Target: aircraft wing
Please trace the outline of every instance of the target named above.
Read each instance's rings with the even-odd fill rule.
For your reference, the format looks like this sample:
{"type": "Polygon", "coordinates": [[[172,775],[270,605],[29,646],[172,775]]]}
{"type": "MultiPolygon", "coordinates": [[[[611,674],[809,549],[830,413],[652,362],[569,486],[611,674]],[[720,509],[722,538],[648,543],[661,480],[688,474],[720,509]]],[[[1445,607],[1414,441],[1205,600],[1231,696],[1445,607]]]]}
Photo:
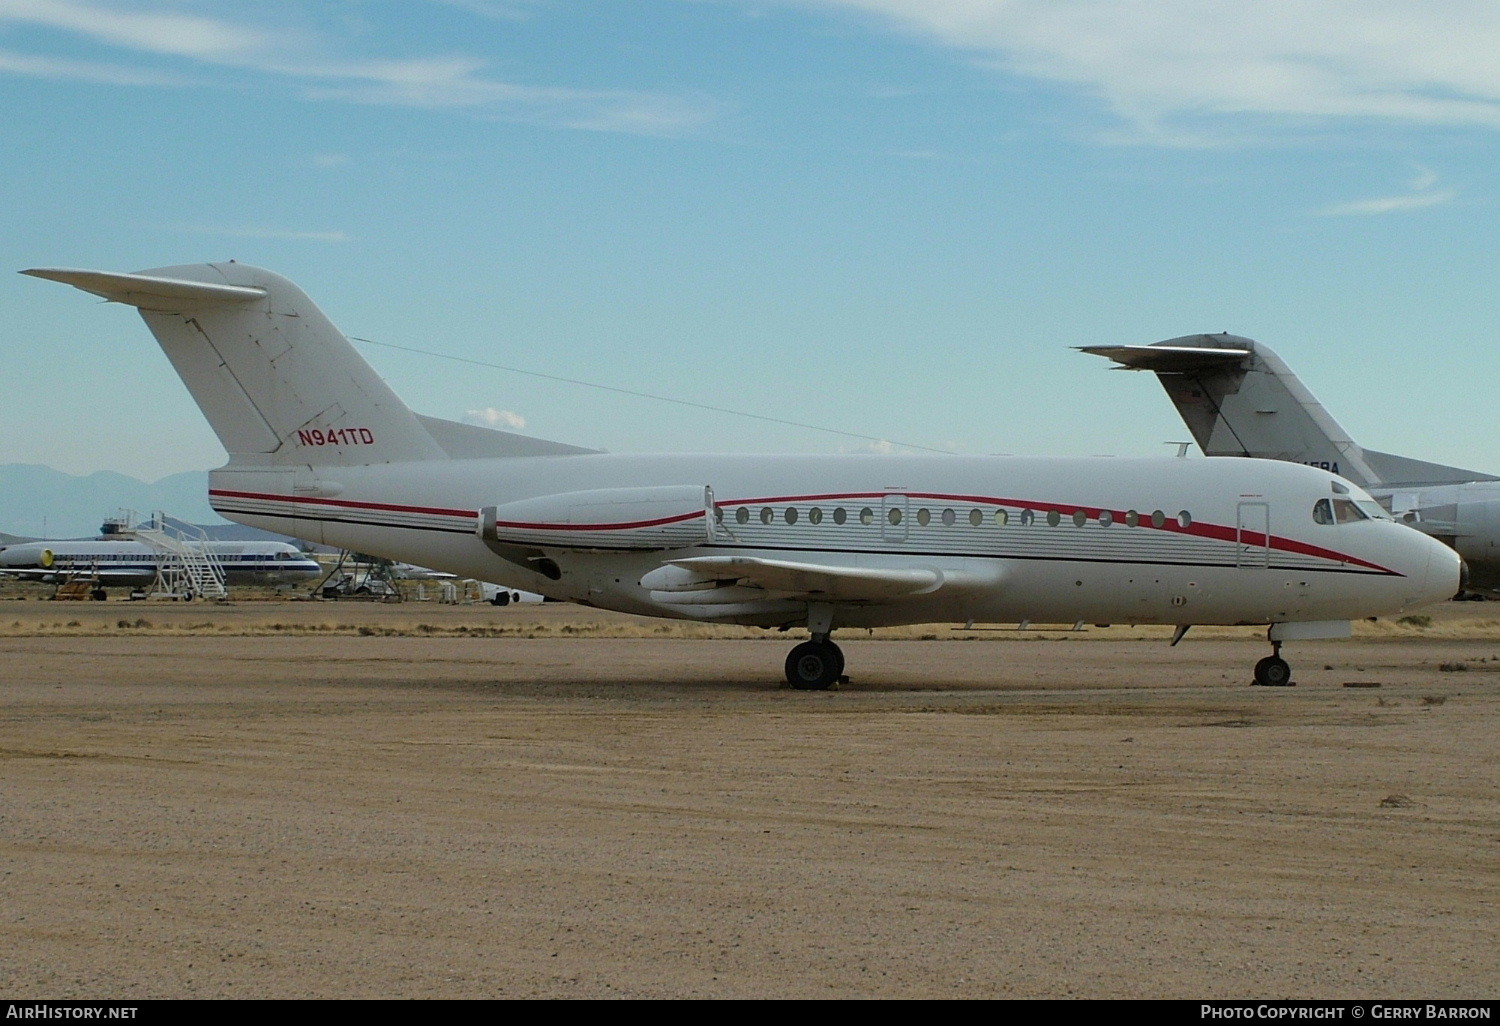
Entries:
{"type": "Polygon", "coordinates": [[[142,579],[142,574],[138,571],[103,569],[97,571],[87,570],[67,570],[39,568],[0,568],[0,577],[23,581],[53,582],[63,578],[69,579],[78,578],[92,579],[97,577],[104,584],[138,580],[142,579]]]}
{"type": "Polygon", "coordinates": [[[1113,360],[1120,366],[1116,369],[1145,370],[1168,373],[1195,371],[1220,366],[1236,364],[1251,354],[1251,350],[1203,347],[1146,345],[1104,345],[1075,347],[1080,351],[1113,360]]]}
{"type": "Polygon", "coordinates": [[[22,581],[40,581],[49,575],[56,576],[56,571],[33,569],[14,569],[6,568],[0,570],[0,577],[22,581]]]}
{"type": "Polygon", "coordinates": [[[999,578],[963,571],[924,567],[885,568],[830,565],[742,556],[709,556],[672,560],[643,577],[641,583],[652,590],[654,600],[681,605],[716,605],[768,599],[877,603],[936,591],[942,588],[994,587],[999,578]]]}

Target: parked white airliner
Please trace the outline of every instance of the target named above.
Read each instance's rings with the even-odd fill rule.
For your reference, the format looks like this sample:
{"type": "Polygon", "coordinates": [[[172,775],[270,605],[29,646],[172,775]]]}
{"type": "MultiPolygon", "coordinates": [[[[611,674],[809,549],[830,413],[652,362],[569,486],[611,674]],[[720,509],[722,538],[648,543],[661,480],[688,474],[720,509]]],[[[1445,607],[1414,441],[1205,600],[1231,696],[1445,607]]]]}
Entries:
{"type": "Polygon", "coordinates": [[[788,681],[799,689],[827,688],[843,674],[843,654],[829,638],[836,628],[939,622],[1112,622],[1178,625],[1269,624],[1273,652],[1255,668],[1257,684],[1288,684],[1291,671],[1278,653],[1283,640],[1348,635],[1349,621],[1446,599],[1459,588],[1461,563],[1452,550],[1391,520],[1362,490],[1321,469],[1263,461],[1022,457],[614,455],[418,415],[406,407],[299,288],[272,272],[231,262],[118,273],[54,268],[25,271],[137,307],[225,446],[229,462],[210,476],[210,502],[222,515],[245,524],[596,606],[650,615],[810,631],[785,661],[788,681]]]}
{"type": "MultiPolygon", "coordinates": [[[[101,588],[109,586],[141,586],[154,581],[162,561],[162,552],[141,541],[108,538],[93,540],[43,540],[0,545],[0,576],[51,583],[82,576],[97,580],[101,588]]],[[[227,583],[285,583],[320,576],[325,568],[289,544],[278,542],[207,541],[185,543],[206,553],[223,569],[227,583]]]]}

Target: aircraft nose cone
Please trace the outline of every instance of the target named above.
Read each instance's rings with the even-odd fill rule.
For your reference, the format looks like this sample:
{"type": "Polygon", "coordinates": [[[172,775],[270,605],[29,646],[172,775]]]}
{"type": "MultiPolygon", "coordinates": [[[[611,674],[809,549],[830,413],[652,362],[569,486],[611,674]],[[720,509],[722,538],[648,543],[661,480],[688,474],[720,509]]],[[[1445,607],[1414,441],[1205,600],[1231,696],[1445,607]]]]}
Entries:
{"type": "Polygon", "coordinates": [[[1428,539],[1431,547],[1425,582],[1424,601],[1429,602],[1445,601],[1462,592],[1467,586],[1469,579],[1469,569],[1467,564],[1453,549],[1433,539],[1428,539]]]}

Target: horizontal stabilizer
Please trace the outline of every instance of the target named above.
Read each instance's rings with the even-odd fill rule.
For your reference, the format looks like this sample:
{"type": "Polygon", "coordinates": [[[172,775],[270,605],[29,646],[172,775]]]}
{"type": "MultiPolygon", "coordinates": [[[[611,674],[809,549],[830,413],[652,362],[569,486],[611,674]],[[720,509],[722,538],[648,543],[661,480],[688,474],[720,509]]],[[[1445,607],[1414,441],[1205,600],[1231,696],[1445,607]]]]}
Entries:
{"type": "Polygon", "coordinates": [[[1112,360],[1121,366],[1116,369],[1147,370],[1162,373],[1180,373],[1236,364],[1252,353],[1247,349],[1214,348],[1158,345],[1075,346],[1080,351],[1112,360]]]}
{"type": "Polygon", "coordinates": [[[70,285],[111,301],[159,312],[179,312],[254,301],[265,297],[266,291],[260,288],[122,273],[62,268],[33,268],[21,273],[70,285]]]}
{"type": "Polygon", "coordinates": [[[1365,449],[1363,453],[1369,465],[1376,475],[1374,483],[1379,487],[1406,488],[1500,480],[1493,475],[1365,449]]]}

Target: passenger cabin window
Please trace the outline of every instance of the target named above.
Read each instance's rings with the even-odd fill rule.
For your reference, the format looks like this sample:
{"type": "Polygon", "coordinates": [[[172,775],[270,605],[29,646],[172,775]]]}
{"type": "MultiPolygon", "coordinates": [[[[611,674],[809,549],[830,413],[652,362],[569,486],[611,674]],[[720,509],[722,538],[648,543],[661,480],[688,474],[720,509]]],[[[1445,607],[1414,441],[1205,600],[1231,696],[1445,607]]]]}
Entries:
{"type": "Polygon", "coordinates": [[[741,506],[736,510],[735,517],[736,522],[741,525],[748,524],[750,517],[748,507],[741,506]]]}

